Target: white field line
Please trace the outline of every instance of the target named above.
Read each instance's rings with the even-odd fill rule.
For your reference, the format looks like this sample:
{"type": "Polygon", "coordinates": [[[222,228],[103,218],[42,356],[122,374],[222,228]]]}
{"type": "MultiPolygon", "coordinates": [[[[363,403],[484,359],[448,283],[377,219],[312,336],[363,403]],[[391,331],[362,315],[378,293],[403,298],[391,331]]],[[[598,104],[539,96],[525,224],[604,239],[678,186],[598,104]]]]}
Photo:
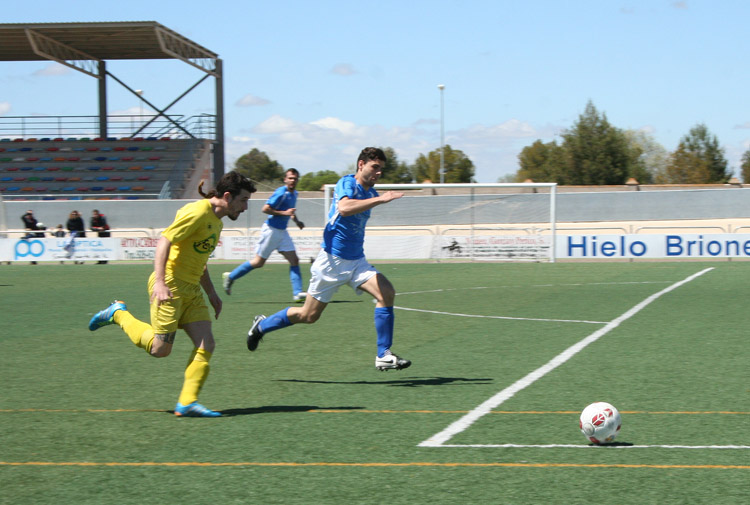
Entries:
{"type": "Polygon", "coordinates": [[[464,448],[562,448],[582,448],[591,449],[592,447],[606,449],[631,449],[652,448],[675,449],[712,449],[719,450],[732,449],[745,450],[750,449],[750,446],[742,445],[700,445],[696,446],[680,445],[601,445],[599,446],[592,444],[493,444],[443,444],[439,447],[464,448]]]}
{"type": "Polygon", "coordinates": [[[493,410],[520,391],[529,386],[559,366],[563,364],[589,345],[616,328],[623,322],[632,317],[660,297],[688,283],[713,269],[712,266],[694,274],[650,296],[587,337],[565,350],[550,361],[504,389],[469,412],[440,432],[417,445],[423,447],[440,447],[454,436],[470,427],[476,421],[493,410]]]}
{"type": "Polygon", "coordinates": [[[463,288],[442,288],[438,289],[408,292],[398,292],[398,296],[431,293],[464,290],[500,289],[505,288],[518,288],[541,287],[575,286],[609,285],[622,285],[645,284],[664,284],[669,281],[625,281],[623,282],[606,282],[584,283],[543,284],[531,285],[509,285],[487,286],[483,286],[463,288]]]}
{"type": "Polygon", "coordinates": [[[607,324],[607,322],[600,321],[578,320],[551,319],[539,318],[512,317],[510,316],[495,316],[485,315],[467,314],[447,312],[430,310],[410,308],[399,306],[394,306],[395,309],[436,314],[463,317],[492,319],[517,320],[550,322],[582,323],[595,324],[607,324]]]}

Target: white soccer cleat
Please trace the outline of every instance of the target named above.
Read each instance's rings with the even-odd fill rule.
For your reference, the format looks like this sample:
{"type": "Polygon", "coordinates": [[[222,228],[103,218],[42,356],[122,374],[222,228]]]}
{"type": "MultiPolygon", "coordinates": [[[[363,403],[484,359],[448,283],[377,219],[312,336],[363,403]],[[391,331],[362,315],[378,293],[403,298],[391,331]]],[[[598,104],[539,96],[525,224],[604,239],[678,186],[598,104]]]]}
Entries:
{"type": "Polygon", "coordinates": [[[411,365],[411,361],[400,357],[388,351],[384,357],[376,357],[375,364],[376,369],[380,371],[395,370],[399,370],[407,368],[411,365]]]}
{"type": "Polygon", "coordinates": [[[293,296],[293,301],[296,302],[304,302],[307,296],[307,293],[305,292],[299,292],[293,296]]]}
{"type": "Polygon", "coordinates": [[[222,275],[222,284],[223,288],[227,295],[231,295],[231,287],[233,283],[233,281],[230,277],[230,272],[224,272],[222,275]]]}

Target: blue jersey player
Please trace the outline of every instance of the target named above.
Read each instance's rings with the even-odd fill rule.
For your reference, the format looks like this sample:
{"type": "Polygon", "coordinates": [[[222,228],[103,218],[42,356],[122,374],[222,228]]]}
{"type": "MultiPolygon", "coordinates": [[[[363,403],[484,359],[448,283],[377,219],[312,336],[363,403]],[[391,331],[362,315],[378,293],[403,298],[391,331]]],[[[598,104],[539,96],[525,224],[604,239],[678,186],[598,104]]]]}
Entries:
{"type": "Polygon", "coordinates": [[[290,263],[289,273],[292,289],[293,301],[302,303],[307,295],[302,289],[302,280],[299,263],[294,244],[287,230],[288,221],[292,219],[300,229],[304,229],[304,223],[298,220],[296,214],[296,202],[298,194],[295,189],[299,179],[299,173],[295,168],[290,168],[285,172],[284,185],[276,189],[261,210],[269,216],[262,226],[260,238],[256,248],[255,257],[250,261],[246,261],[231,272],[223,273],[223,288],[229,296],[234,282],[254,269],[261,268],[272,253],[276,250],[290,263]]]}
{"type": "Polygon", "coordinates": [[[365,291],[375,298],[374,321],[377,338],[377,353],[374,366],[379,370],[403,369],[410,366],[411,362],[392,353],[391,348],[393,342],[395,289],[385,276],[368,263],[364,254],[365,227],[373,207],[390,202],[403,196],[402,192],[387,191],[380,196],[373,187],[381,176],[386,159],[384,152],[380,148],[367,147],[358,156],[356,174],[345,176],[338,181],[324,232],[322,248],[311,268],[312,275],[304,305],[300,307],[288,307],[268,317],[261,315],[255,317],[247,338],[247,346],[250,351],[254,351],[265,334],[298,323],[310,324],[317,321],[340,286],[349,285],[358,295],[365,291]]]}

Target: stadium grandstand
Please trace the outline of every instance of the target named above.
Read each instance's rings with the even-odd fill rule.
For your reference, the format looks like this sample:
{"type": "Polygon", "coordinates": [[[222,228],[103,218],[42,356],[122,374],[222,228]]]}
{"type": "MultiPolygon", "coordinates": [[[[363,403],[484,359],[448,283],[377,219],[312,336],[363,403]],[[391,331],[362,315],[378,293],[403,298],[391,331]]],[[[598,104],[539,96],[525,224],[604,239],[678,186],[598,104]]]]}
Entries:
{"type": "Polygon", "coordinates": [[[222,176],[224,169],[222,64],[217,54],[154,21],[135,22],[0,24],[0,61],[54,61],[94,78],[97,82],[98,116],[0,116],[0,194],[4,200],[164,199],[194,198],[199,179],[211,180],[222,176]],[[203,76],[185,91],[176,91],[176,99],[162,109],[147,100],[140,91],[131,87],[107,69],[107,60],[160,60],[175,59],[202,70],[203,76]],[[215,113],[187,117],[170,111],[176,103],[210,77],[215,79],[215,113]],[[107,90],[110,82],[122,86],[155,113],[147,116],[109,115],[107,107],[107,90]]]}

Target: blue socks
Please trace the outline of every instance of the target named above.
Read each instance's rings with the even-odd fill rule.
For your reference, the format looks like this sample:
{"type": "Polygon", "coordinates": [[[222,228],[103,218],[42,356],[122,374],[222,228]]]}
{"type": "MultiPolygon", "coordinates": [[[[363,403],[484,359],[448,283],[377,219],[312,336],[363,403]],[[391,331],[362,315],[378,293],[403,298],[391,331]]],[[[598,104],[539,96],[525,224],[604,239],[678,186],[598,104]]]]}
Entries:
{"type": "Polygon", "coordinates": [[[291,326],[292,324],[287,315],[287,310],[291,307],[287,307],[263,320],[259,325],[260,330],[265,334],[265,333],[291,326]]]}
{"type": "Polygon", "coordinates": [[[229,278],[234,281],[249,273],[253,268],[248,260],[242,264],[237,267],[230,273],[229,278]]]}
{"type": "Polygon", "coordinates": [[[385,353],[391,346],[393,341],[394,321],[394,310],[392,306],[390,307],[376,307],[374,311],[374,321],[377,337],[378,357],[383,357],[385,353]]]}
{"type": "Polygon", "coordinates": [[[289,271],[290,280],[292,285],[293,295],[297,295],[299,293],[303,291],[302,286],[302,279],[299,265],[295,266],[290,266],[289,271]]]}

